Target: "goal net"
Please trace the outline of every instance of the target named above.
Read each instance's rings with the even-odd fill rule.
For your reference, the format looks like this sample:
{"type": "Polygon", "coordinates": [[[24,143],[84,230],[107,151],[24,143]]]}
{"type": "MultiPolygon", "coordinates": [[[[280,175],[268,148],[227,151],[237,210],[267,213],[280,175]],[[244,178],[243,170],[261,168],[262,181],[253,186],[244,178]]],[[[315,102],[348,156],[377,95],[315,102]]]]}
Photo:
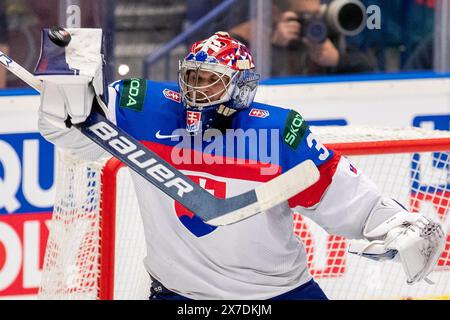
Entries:
{"type": "MultiPolygon", "coordinates": [[[[391,262],[378,262],[347,253],[348,241],[341,237],[330,235],[313,221],[294,213],[294,230],[306,248],[308,268],[330,299],[401,299],[424,298],[438,299],[450,297],[450,244],[448,211],[450,204],[449,168],[450,132],[406,127],[401,129],[345,126],[341,127],[311,127],[311,131],[316,134],[325,145],[339,151],[350,159],[357,169],[365,173],[377,184],[384,194],[396,199],[411,211],[417,211],[442,220],[447,234],[447,241],[444,252],[430,277],[436,284],[432,285],[424,282],[408,286],[401,264],[391,262]]],[[[71,158],[60,152],[57,173],[57,193],[47,246],[39,297],[43,299],[148,299],[150,281],[142,264],[146,253],[144,235],[137,201],[128,170],[116,159],[99,162],[86,162],[71,158]]]]}

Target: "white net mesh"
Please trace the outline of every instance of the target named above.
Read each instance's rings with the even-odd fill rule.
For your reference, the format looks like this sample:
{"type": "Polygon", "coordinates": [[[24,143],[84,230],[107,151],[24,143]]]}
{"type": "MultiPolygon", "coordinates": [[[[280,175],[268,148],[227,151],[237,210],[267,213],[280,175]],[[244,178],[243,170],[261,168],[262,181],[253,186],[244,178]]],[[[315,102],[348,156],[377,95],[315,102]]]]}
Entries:
{"type": "MultiPolygon", "coordinates": [[[[445,145],[440,152],[416,152],[352,155],[348,157],[357,168],[371,178],[385,195],[396,199],[411,211],[423,213],[428,216],[441,219],[448,234],[449,222],[448,216],[450,191],[449,180],[449,141],[450,133],[446,131],[431,131],[418,128],[403,128],[399,129],[385,128],[349,127],[314,127],[310,129],[318,135],[325,144],[334,143],[344,155],[346,151],[345,143],[366,142],[365,146],[369,146],[371,142],[381,142],[413,140],[410,144],[404,143],[402,149],[410,149],[429,142],[428,148],[433,149],[432,143],[445,145]],[[439,143],[434,141],[428,139],[439,139],[439,143]]],[[[341,237],[331,236],[309,219],[295,214],[295,230],[305,244],[308,254],[308,263],[314,276],[329,297],[333,299],[388,299],[411,298],[447,298],[450,294],[450,237],[448,236],[445,250],[440,259],[434,273],[430,276],[437,284],[431,285],[424,282],[410,286],[406,284],[406,278],[400,264],[389,262],[378,262],[346,253],[348,241],[341,237]]],[[[388,143],[373,150],[373,152],[380,153],[388,152],[393,145],[398,152],[397,143],[388,143]]]]}
{"type": "Polygon", "coordinates": [[[130,174],[128,169],[125,167],[119,170],[117,177],[117,189],[121,195],[117,197],[116,232],[116,239],[115,250],[118,257],[115,262],[114,299],[148,299],[150,292],[150,278],[146,272],[144,267],[143,260],[146,255],[144,232],[138,207],[137,197],[136,197],[130,174]]]}
{"type": "MultiPolygon", "coordinates": [[[[57,196],[48,245],[40,294],[40,298],[75,299],[94,299],[99,297],[121,299],[148,299],[149,279],[143,267],[142,259],[145,255],[145,243],[137,201],[128,171],[124,169],[117,171],[108,164],[104,169],[103,178],[109,177],[108,190],[100,197],[100,174],[103,163],[88,163],[64,158],[58,171],[57,196]],[[104,242],[100,245],[100,236],[110,232],[114,233],[110,239],[115,240],[114,254],[103,256],[110,244],[104,242]],[[115,228],[108,227],[101,230],[100,216],[114,218],[115,228]],[[100,211],[100,205],[116,200],[117,204],[106,210],[100,211]],[[112,193],[114,189],[118,191],[115,197],[112,193]],[[106,281],[109,286],[101,286],[106,281]],[[104,268],[100,269],[99,260],[104,268]],[[114,273],[109,266],[114,266],[114,273]]],[[[447,232],[449,227],[448,215],[450,190],[448,183],[449,169],[450,133],[411,128],[393,129],[388,128],[312,127],[312,131],[326,144],[333,143],[345,154],[345,144],[364,141],[384,141],[377,151],[385,154],[366,154],[349,156],[356,168],[371,177],[384,194],[396,199],[412,211],[420,211],[429,216],[434,216],[443,220],[447,232]],[[415,140],[413,144],[406,142],[402,145],[408,152],[398,153],[398,140],[415,140]],[[396,148],[396,153],[388,153],[393,144],[396,148]],[[414,152],[415,145],[420,145],[421,152],[414,152]],[[427,146],[432,152],[423,152],[423,145],[427,146]]],[[[310,220],[295,213],[295,230],[306,247],[309,269],[330,299],[388,299],[411,298],[444,298],[450,296],[450,237],[448,236],[445,250],[430,278],[435,281],[435,286],[424,282],[411,286],[406,284],[406,278],[400,264],[388,262],[380,263],[346,253],[348,241],[340,237],[330,235],[310,220]]]]}
{"type": "MultiPolygon", "coordinates": [[[[448,255],[450,247],[450,238],[447,238],[446,249],[439,262],[435,272],[430,276],[437,284],[432,286],[424,282],[411,286],[406,284],[406,278],[400,264],[388,262],[377,262],[346,253],[348,241],[343,238],[329,235],[322,229],[306,218],[295,214],[295,230],[306,246],[308,254],[308,263],[314,276],[329,297],[335,299],[403,298],[432,296],[436,297],[450,294],[450,259],[448,255]]],[[[447,231],[448,221],[447,216],[449,191],[446,186],[444,192],[431,186],[430,182],[442,185],[442,176],[434,171],[430,154],[420,153],[417,157],[407,154],[368,156],[355,156],[349,157],[355,166],[374,180],[384,193],[396,199],[411,211],[419,211],[429,216],[437,217],[445,221],[447,231]],[[420,176],[431,180],[419,184],[418,180],[412,181],[411,177],[417,178],[420,176]]],[[[446,154],[439,154],[436,160],[439,164],[448,166],[448,160],[446,154]]]]}
{"type": "Polygon", "coordinates": [[[55,201],[53,215],[49,227],[49,234],[39,295],[42,299],[97,299],[99,274],[100,226],[99,214],[100,208],[100,183],[102,163],[89,163],[71,158],[58,152],[57,185],[57,197],[55,201]]]}
{"type": "Polygon", "coordinates": [[[149,299],[150,279],[144,269],[143,260],[146,255],[144,233],[137,201],[129,172],[126,168],[117,165],[118,161],[109,161],[104,174],[102,174],[106,161],[88,162],[73,158],[59,150],[58,154],[57,183],[57,192],[46,250],[42,280],[39,292],[40,299],[120,299],[149,299]],[[101,187],[105,180],[108,185],[101,187]],[[112,196],[118,191],[117,196],[112,196]]]}

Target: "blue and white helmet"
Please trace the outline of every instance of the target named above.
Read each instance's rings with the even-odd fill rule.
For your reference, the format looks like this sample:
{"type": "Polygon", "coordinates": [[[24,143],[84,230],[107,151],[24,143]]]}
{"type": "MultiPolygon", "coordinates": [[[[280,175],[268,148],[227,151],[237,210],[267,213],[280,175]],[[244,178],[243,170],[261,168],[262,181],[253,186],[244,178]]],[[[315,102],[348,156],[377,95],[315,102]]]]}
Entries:
{"type": "Polygon", "coordinates": [[[231,37],[225,32],[216,32],[213,36],[201,41],[195,42],[191,47],[188,55],[180,62],[178,79],[182,101],[186,110],[186,128],[192,135],[204,130],[215,127],[216,121],[220,121],[224,117],[229,117],[237,111],[248,108],[254,99],[260,75],[254,72],[254,65],[253,58],[246,46],[231,37]]]}

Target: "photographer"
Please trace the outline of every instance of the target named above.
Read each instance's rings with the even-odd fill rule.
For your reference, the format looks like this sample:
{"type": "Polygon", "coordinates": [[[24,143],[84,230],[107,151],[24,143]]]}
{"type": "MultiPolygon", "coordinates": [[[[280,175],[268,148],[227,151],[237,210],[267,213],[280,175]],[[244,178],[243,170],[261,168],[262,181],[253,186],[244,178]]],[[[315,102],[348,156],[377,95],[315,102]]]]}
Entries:
{"type": "Polygon", "coordinates": [[[299,15],[306,14],[317,15],[320,11],[320,0],[288,0],[289,10],[282,13],[274,28],[272,39],[273,46],[272,53],[274,58],[272,61],[274,73],[280,72],[280,75],[287,74],[331,74],[348,73],[371,72],[375,70],[375,65],[374,61],[370,59],[368,55],[354,48],[349,47],[339,50],[338,37],[334,37],[330,36],[321,43],[315,43],[305,37],[302,37],[302,24],[299,15]]]}
{"type": "MultiPolygon", "coordinates": [[[[272,17],[273,21],[272,44],[272,76],[301,75],[315,75],[374,72],[376,63],[375,58],[357,49],[340,42],[338,34],[325,34],[325,38],[320,41],[312,41],[304,34],[308,32],[302,23],[308,16],[310,21],[319,15],[321,8],[320,0],[273,0],[274,5],[272,17]]],[[[248,43],[250,30],[248,21],[233,28],[228,32],[241,41],[248,43]]]]}

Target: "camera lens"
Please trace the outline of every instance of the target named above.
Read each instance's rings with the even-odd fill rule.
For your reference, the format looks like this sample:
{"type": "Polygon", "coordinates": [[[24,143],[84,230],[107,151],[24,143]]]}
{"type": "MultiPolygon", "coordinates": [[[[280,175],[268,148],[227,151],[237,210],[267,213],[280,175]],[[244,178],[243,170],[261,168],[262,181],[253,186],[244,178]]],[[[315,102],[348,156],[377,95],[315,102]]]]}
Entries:
{"type": "Polygon", "coordinates": [[[341,34],[347,36],[353,36],[363,31],[367,17],[366,14],[366,9],[363,3],[358,0],[334,0],[327,6],[324,12],[326,22],[332,34],[341,34]]]}
{"type": "Polygon", "coordinates": [[[361,14],[361,8],[357,5],[353,3],[348,3],[342,7],[339,13],[338,18],[339,24],[346,30],[351,31],[349,32],[356,30],[360,27],[363,22],[364,18],[363,14],[361,14]]]}

